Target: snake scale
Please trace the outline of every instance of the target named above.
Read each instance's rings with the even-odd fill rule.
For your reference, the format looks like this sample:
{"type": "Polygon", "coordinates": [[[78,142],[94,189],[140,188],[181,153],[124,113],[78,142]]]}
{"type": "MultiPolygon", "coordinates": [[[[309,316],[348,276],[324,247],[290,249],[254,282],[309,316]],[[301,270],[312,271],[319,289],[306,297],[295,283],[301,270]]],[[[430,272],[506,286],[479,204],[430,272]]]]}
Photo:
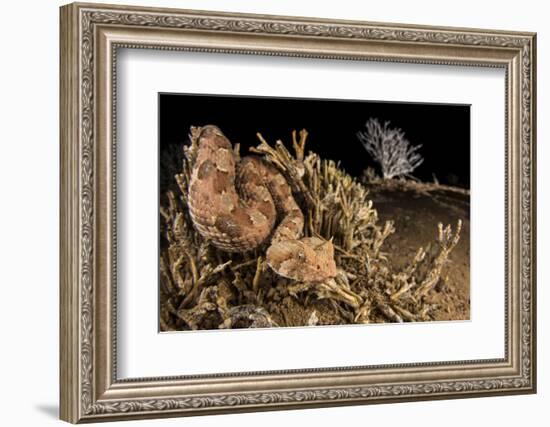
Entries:
{"type": "Polygon", "coordinates": [[[210,124],[198,129],[198,148],[189,183],[188,202],[190,216],[197,231],[217,248],[227,252],[248,252],[269,243],[266,253],[267,264],[279,275],[299,281],[310,282],[323,281],[336,275],[333,243],[314,237],[302,237],[304,225],[304,215],[294,198],[289,184],[276,167],[256,156],[250,155],[241,159],[233,150],[231,143],[218,127],[210,124]]]}

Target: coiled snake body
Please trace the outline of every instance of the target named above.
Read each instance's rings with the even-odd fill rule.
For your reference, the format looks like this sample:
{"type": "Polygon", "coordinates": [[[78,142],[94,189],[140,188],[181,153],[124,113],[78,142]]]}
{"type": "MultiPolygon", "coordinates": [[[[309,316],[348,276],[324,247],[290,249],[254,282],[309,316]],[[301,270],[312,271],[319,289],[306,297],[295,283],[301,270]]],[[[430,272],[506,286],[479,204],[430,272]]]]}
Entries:
{"type": "Polygon", "coordinates": [[[279,275],[301,281],[321,281],[337,275],[332,242],[313,237],[301,238],[304,225],[304,215],[293,197],[291,189],[283,175],[272,165],[255,156],[247,156],[239,161],[232,149],[231,143],[216,126],[208,125],[198,129],[198,149],[189,184],[188,202],[191,219],[199,233],[219,249],[229,252],[245,252],[257,248],[269,239],[270,243],[266,253],[267,264],[279,275]]]}

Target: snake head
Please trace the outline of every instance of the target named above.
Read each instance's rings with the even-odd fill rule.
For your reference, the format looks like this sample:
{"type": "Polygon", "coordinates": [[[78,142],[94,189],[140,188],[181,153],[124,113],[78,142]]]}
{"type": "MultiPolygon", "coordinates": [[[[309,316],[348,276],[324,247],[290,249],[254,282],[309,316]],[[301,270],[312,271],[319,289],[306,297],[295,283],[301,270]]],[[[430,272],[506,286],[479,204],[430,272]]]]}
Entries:
{"type": "Polygon", "coordinates": [[[298,281],[305,282],[320,282],[328,279],[334,277],[337,273],[336,265],[334,259],[334,248],[331,241],[327,241],[314,237],[308,237],[297,240],[285,240],[274,243],[268,248],[266,255],[268,265],[279,275],[298,281]]]}

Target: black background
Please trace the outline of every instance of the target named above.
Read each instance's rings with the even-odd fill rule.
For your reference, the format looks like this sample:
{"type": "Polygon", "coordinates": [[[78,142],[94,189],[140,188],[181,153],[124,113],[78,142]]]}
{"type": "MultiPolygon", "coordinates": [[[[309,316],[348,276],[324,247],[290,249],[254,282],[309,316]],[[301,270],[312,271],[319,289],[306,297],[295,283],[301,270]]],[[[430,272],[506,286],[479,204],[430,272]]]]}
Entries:
{"type": "Polygon", "coordinates": [[[408,103],[289,98],[174,94],[160,93],[159,98],[159,134],[161,151],[171,145],[188,143],[189,126],[217,125],[232,143],[241,143],[241,155],[248,153],[248,147],[259,145],[255,132],[260,132],[271,145],[280,138],[289,148],[291,143],[291,130],[306,128],[309,134],[305,149],[314,151],[322,157],[340,161],[343,168],[357,178],[368,165],[380,171],[356,136],[357,131],[363,130],[366,122],[370,117],[377,118],[381,122],[390,121],[392,127],[401,128],[412,145],[422,145],[419,151],[425,160],[412,174],[423,181],[433,181],[434,173],[440,183],[470,188],[470,109],[469,105],[408,103]]]}

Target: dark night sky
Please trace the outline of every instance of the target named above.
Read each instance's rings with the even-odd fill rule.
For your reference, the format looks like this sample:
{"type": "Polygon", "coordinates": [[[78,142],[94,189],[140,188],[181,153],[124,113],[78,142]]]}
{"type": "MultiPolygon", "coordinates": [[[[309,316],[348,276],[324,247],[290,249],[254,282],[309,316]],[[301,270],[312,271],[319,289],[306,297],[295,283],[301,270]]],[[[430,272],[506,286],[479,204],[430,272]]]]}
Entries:
{"type": "Polygon", "coordinates": [[[260,144],[255,135],[259,130],[270,144],[280,138],[288,147],[292,130],[306,128],[309,134],[305,148],[316,152],[322,157],[338,160],[347,172],[358,177],[367,166],[376,166],[356,136],[356,132],[364,129],[365,122],[371,117],[378,118],[380,122],[391,121],[391,126],[401,128],[412,145],[423,144],[419,151],[425,161],[412,174],[423,181],[432,181],[434,173],[441,183],[470,187],[470,109],[469,105],[383,102],[289,98],[170,94],[161,93],[159,97],[159,134],[161,151],[168,145],[186,143],[190,125],[216,124],[233,143],[240,142],[242,155],[248,154],[248,147],[260,144]]]}

